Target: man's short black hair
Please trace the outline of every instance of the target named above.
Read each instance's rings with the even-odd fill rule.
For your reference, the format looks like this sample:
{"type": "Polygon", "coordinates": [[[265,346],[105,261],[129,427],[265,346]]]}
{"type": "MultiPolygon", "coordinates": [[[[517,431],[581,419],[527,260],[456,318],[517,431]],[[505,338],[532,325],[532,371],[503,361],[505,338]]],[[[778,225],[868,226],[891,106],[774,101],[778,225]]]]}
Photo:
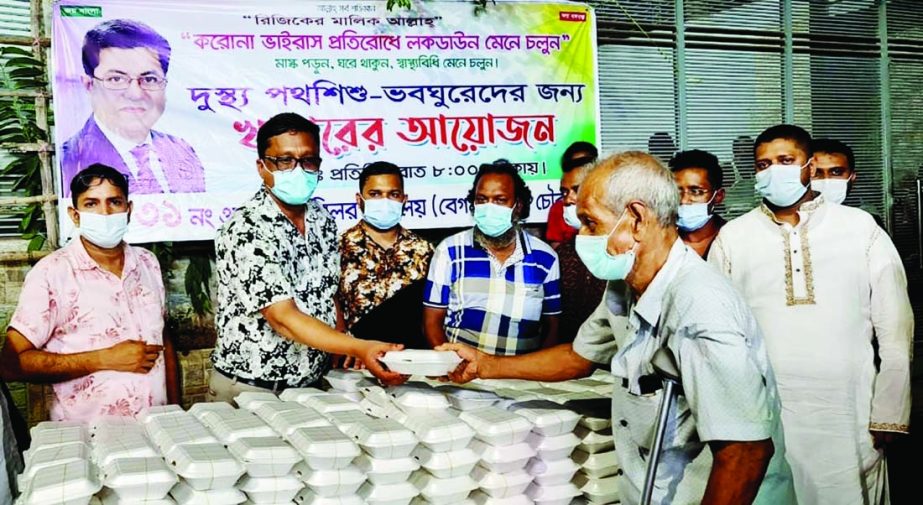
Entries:
{"type": "Polygon", "coordinates": [[[814,139],[811,144],[812,153],[824,152],[830,154],[839,154],[844,155],[847,159],[848,167],[851,171],[855,171],[855,157],[853,151],[848,145],[841,141],[833,139],[814,139]]]}
{"type": "Polygon", "coordinates": [[[481,164],[476,175],[471,189],[468,194],[467,199],[469,205],[473,207],[476,195],[476,189],[481,178],[489,174],[495,174],[506,175],[512,178],[515,190],[515,197],[517,201],[522,204],[522,208],[519,218],[523,220],[527,219],[530,214],[530,209],[532,201],[532,195],[531,191],[519,173],[516,167],[511,164],[508,160],[501,159],[491,163],[481,164]]]}
{"type": "Polygon", "coordinates": [[[380,175],[396,175],[400,180],[401,188],[403,191],[404,183],[403,174],[398,166],[392,163],[385,161],[379,161],[366,165],[363,169],[359,177],[359,185],[360,193],[363,191],[367,181],[370,177],[380,175]]]}
{"type": "Polygon", "coordinates": [[[167,40],[149,26],[139,21],[128,19],[115,19],[101,23],[85,34],[82,50],[82,63],[86,75],[93,76],[99,63],[99,54],[103,49],[112,48],[131,49],[140,47],[150,49],[156,53],[164,75],[167,75],[171,53],[171,48],[167,40]]]}
{"type": "Polygon", "coordinates": [[[706,151],[694,149],[676,153],[670,160],[668,164],[671,171],[675,173],[683,169],[698,168],[706,170],[708,179],[714,191],[723,188],[723,175],[718,158],[714,155],[706,151]]]}
{"type": "Polygon", "coordinates": [[[275,115],[263,124],[259,129],[257,135],[257,145],[258,155],[261,160],[264,156],[271,138],[289,132],[302,132],[307,133],[313,137],[319,149],[321,148],[319,127],[311,121],[296,113],[287,112],[275,115]]]}
{"type": "Polygon", "coordinates": [[[598,149],[592,144],[585,141],[576,141],[569,146],[564,152],[561,159],[561,164],[563,172],[567,173],[574,169],[593,162],[598,158],[598,149]]]}
{"type": "Polygon", "coordinates": [[[812,141],[811,136],[806,130],[796,125],[780,124],[769,128],[763,131],[756,139],[753,145],[753,154],[755,159],[756,152],[760,145],[771,142],[778,139],[790,140],[796,144],[797,148],[803,151],[808,159],[814,155],[811,146],[812,141]]]}
{"type": "Polygon", "coordinates": [[[105,180],[123,191],[126,200],[129,195],[129,186],[126,177],[121,173],[112,167],[99,163],[95,163],[77,173],[70,182],[70,190],[72,197],[73,206],[77,208],[78,197],[84,193],[90,188],[96,186],[105,180]]]}

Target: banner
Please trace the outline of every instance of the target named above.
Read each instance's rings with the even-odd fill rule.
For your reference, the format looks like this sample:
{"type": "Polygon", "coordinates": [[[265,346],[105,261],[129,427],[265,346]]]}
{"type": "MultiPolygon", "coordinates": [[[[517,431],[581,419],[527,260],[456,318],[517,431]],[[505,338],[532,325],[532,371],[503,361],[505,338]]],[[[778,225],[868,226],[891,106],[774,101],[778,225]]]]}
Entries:
{"type": "Polygon", "coordinates": [[[383,159],[402,167],[408,198],[403,223],[407,228],[440,228],[471,225],[470,212],[464,200],[479,164],[503,158],[516,165],[534,193],[530,221],[541,222],[558,196],[559,158],[570,142],[598,140],[598,100],[595,20],[590,6],[574,3],[499,2],[477,16],[471,2],[415,2],[415,9],[387,11],[385,1],[293,1],[59,0],[53,10],[53,84],[62,236],[72,235],[69,185],[76,172],[98,161],[128,174],[134,206],[128,241],[141,242],[210,239],[240,204],[253,196],[262,183],[257,170],[256,134],[261,123],[279,112],[297,112],[320,125],[322,174],[316,197],[344,228],[362,217],[356,203],[359,173],[365,164],[383,159]]]}

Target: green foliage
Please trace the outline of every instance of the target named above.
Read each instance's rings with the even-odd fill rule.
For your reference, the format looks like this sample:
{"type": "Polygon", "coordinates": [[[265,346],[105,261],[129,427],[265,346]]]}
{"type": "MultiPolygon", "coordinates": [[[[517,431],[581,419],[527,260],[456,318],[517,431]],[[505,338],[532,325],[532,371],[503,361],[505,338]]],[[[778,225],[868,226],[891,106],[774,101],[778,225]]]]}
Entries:
{"type": "MultiPolygon", "coordinates": [[[[48,142],[48,134],[38,126],[34,99],[30,97],[19,97],[1,96],[0,101],[0,145],[48,142]]],[[[31,52],[20,47],[6,46],[0,48],[0,86],[7,90],[44,90],[47,85],[44,64],[33,56],[31,52]]],[[[26,196],[42,195],[41,173],[39,152],[18,152],[14,150],[9,154],[12,158],[8,164],[0,169],[0,174],[15,177],[14,190],[26,196]]],[[[39,250],[44,244],[46,238],[44,228],[41,222],[42,212],[41,204],[35,203],[16,210],[23,213],[19,228],[23,239],[29,240],[28,251],[39,250]]]]}
{"type": "Polygon", "coordinates": [[[193,309],[197,315],[202,315],[212,310],[209,283],[212,273],[210,259],[208,255],[196,255],[189,258],[190,262],[185,274],[185,288],[190,298],[193,309]]]}

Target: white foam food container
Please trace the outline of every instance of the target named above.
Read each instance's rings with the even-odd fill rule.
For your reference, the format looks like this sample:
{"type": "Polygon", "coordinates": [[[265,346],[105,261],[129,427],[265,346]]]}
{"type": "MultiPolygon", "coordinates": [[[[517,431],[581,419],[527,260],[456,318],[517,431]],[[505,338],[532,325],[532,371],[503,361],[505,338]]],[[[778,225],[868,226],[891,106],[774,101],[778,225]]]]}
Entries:
{"type": "Polygon", "coordinates": [[[445,386],[439,388],[453,407],[461,411],[470,410],[491,406],[495,404],[500,400],[499,396],[491,392],[453,386],[445,386]]]}
{"type": "Polygon", "coordinates": [[[258,417],[268,424],[280,413],[291,411],[306,410],[310,411],[312,410],[297,402],[291,401],[281,401],[277,402],[268,402],[263,404],[256,408],[254,412],[258,417]]]}
{"type": "Polygon", "coordinates": [[[240,415],[233,417],[225,417],[218,419],[210,426],[211,430],[222,443],[228,444],[241,438],[266,437],[278,436],[276,431],[265,423],[259,418],[248,411],[243,411],[240,415]]]}
{"type": "Polygon", "coordinates": [[[50,467],[62,464],[90,459],[90,452],[86,444],[80,443],[73,443],[73,444],[54,446],[48,446],[31,450],[27,455],[26,462],[26,466],[20,477],[25,480],[31,480],[39,473],[50,467]]]}
{"type": "Polygon", "coordinates": [[[300,410],[291,410],[277,413],[268,423],[272,429],[283,436],[288,436],[295,430],[299,428],[329,426],[333,424],[321,414],[307,407],[301,406],[300,410]]]}
{"type": "Polygon", "coordinates": [[[434,411],[443,411],[451,406],[444,395],[436,389],[429,388],[425,390],[421,389],[406,389],[398,391],[394,394],[394,403],[402,410],[408,414],[416,414],[425,415],[434,411]]]}
{"type": "Polygon", "coordinates": [[[102,483],[116,492],[120,498],[124,500],[128,499],[138,501],[161,499],[166,496],[177,481],[177,475],[169,468],[161,457],[155,457],[115,459],[102,468],[101,479],[102,483]]]}
{"type": "Polygon", "coordinates": [[[77,443],[87,443],[88,439],[86,431],[84,426],[68,426],[57,428],[47,428],[33,432],[30,449],[55,447],[77,443]]]}
{"type": "Polygon", "coordinates": [[[494,406],[462,412],[459,417],[474,429],[477,438],[491,445],[510,445],[523,442],[532,428],[532,424],[526,418],[494,406]]]}
{"type": "Polygon", "coordinates": [[[385,485],[406,482],[412,473],[420,468],[420,464],[414,457],[410,457],[387,459],[377,459],[363,453],[358,456],[355,461],[355,465],[367,476],[368,481],[374,484],[385,485]]]}
{"type": "Polygon", "coordinates": [[[138,433],[144,433],[144,426],[133,417],[123,416],[104,416],[94,420],[89,426],[89,435],[91,439],[104,438],[114,436],[119,436],[138,433]]]}
{"type": "Polygon", "coordinates": [[[319,496],[310,489],[306,487],[295,497],[294,502],[298,505],[361,505],[364,503],[361,497],[355,494],[346,496],[328,497],[319,496]]]}
{"type": "Polygon", "coordinates": [[[573,484],[567,481],[567,483],[550,486],[545,486],[534,483],[526,490],[526,495],[529,496],[536,505],[569,505],[574,498],[581,495],[580,490],[573,484]]]}
{"type": "Polygon", "coordinates": [[[359,404],[341,395],[328,393],[326,394],[313,396],[306,399],[303,403],[322,414],[329,414],[334,412],[349,411],[361,411],[359,404]]]}
{"type": "Polygon", "coordinates": [[[233,487],[227,487],[204,491],[194,489],[189,483],[181,478],[171,490],[170,493],[178,505],[235,505],[240,504],[246,501],[246,495],[241,491],[233,487]]]}
{"type": "Polygon", "coordinates": [[[244,468],[230,453],[225,447],[218,443],[187,445],[179,445],[166,454],[166,460],[172,469],[187,482],[189,486],[198,491],[204,491],[232,487],[244,472],[244,468]]]}
{"type": "Polygon", "coordinates": [[[34,477],[25,484],[20,501],[24,505],[58,505],[85,504],[89,503],[91,497],[101,489],[101,485],[98,480],[96,468],[87,460],[79,460],[48,467],[34,477]]]}
{"type": "Polygon", "coordinates": [[[489,495],[482,490],[476,490],[471,495],[472,501],[477,505],[531,505],[532,503],[531,499],[527,496],[523,494],[501,498],[493,497],[489,495]]]}
{"type": "Polygon", "coordinates": [[[444,376],[455,369],[463,360],[454,352],[414,349],[387,352],[380,360],[391,371],[406,375],[439,376],[444,376]]]}
{"type": "Polygon", "coordinates": [[[452,478],[469,474],[478,462],[480,458],[472,449],[467,448],[446,452],[436,452],[424,446],[419,446],[413,451],[413,456],[426,471],[438,478],[452,478]]]}
{"type": "Polygon", "coordinates": [[[358,494],[366,504],[375,505],[408,505],[420,492],[412,483],[406,481],[392,484],[375,484],[368,481],[360,487],[358,494]]]}
{"type": "Polygon", "coordinates": [[[100,467],[104,467],[114,460],[125,458],[136,458],[159,457],[160,453],[155,449],[150,441],[142,434],[134,434],[96,440],[93,446],[93,450],[95,461],[100,467]]]}
{"type": "Polygon", "coordinates": [[[583,494],[586,499],[591,503],[596,504],[604,504],[615,503],[619,501],[618,482],[619,476],[612,476],[600,479],[591,479],[585,473],[580,472],[574,477],[573,482],[583,494]]]}
{"type": "Polygon", "coordinates": [[[527,438],[527,443],[536,451],[536,455],[539,459],[548,460],[567,459],[581,441],[574,433],[569,432],[558,435],[550,436],[544,436],[533,431],[527,438]]]}
{"type": "Polygon", "coordinates": [[[438,411],[425,414],[408,415],[403,424],[414,432],[420,443],[437,452],[444,452],[462,449],[468,446],[475,434],[473,429],[466,423],[457,417],[443,411],[438,411]]]}
{"type": "Polygon", "coordinates": [[[418,471],[411,478],[410,482],[414,484],[420,492],[420,496],[424,499],[432,503],[445,504],[452,504],[463,501],[467,498],[471,491],[477,488],[477,484],[470,476],[466,475],[445,479],[438,478],[426,472],[418,471]]]}
{"type": "Polygon", "coordinates": [[[394,420],[386,419],[370,419],[367,421],[354,424],[347,427],[344,431],[348,436],[352,437],[365,452],[374,458],[399,458],[408,456],[418,444],[417,439],[413,432],[394,420]]]}
{"type": "Polygon", "coordinates": [[[580,467],[575,462],[568,458],[550,461],[546,461],[535,458],[528,462],[526,466],[526,471],[532,476],[535,483],[545,486],[551,486],[569,483],[580,467]]]}
{"type": "Polygon", "coordinates": [[[201,402],[192,405],[187,412],[201,421],[204,413],[211,412],[227,412],[237,410],[230,403],[224,402],[201,402]]]}
{"type": "Polygon", "coordinates": [[[364,397],[361,391],[358,390],[354,391],[342,391],[331,389],[326,392],[327,395],[339,396],[358,404],[364,397]]]}
{"type": "Polygon", "coordinates": [[[335,369],[328,372],[325,378],[330,387],[337,391],[346,392],[356,392],[365,387],[373,386],[376,384],[364,376],[361,372],[335,369]]]}
{"type": "Polygon", "coordinates": [[[524,470],[520,469],[512,472],[502,473],[493,472],[486,468],[479,465],[471,472],[471,477],[477,482],[480,489],[489,496],[496,498],[504,498],[523,494],[534,478],[524,470]]]}
{"type": "Polygon", "coordinates": [[[257,478],[279,477],[288,474],[296,464],[302,460],[301,456],[294,448],[278,437],[244,437],[236,440],[228,445],[229,452],[239,461],[243,464],[248,475],[257,478]]]}
{"type": "Polygon", "coordinates": [[[349,426],[358,423],[365,422],[372,418],[364,412],[357,410],[348,410],[344,411],[331,412],[323,415],[334,426],[340,430],[344,430],[349,426]]]}
{"type": "Polygon", "coordinates": [[[307,465],[311,468],[320,470],[331,469],[338,469],[346,467],[358,456],[361,451],[354,441],[335,427],[329,426],[325,427],[305,428],[297,428],[286,440],[303,456],[307,465]]]}
{"type": "Polygon", "coordinates": [[[546,436],[553,436],[573,432],[580,419],[579,414],[563,408],[559,405],[548,401],[537,400],[518,403],[511,406],[510,410],[528,419],[533,425],[533,431],[546,436]]]}
{"type": "Polygon", "coordinates": [[[480,457],[482,465],[493,472],[502,473],[510,472],[524,468],[529,460],[535,456],[535,450],[524,442],[507,446],[493,446],[479,440],[474,440],[471,444],[471,449],[480,457]]]}
{"type": "MultiPolygon", "coordinates": [[[[103,488],[96,496],[99,500],[99,505],[175,505],[176,503],[174,499],[169,495],[164,496],[163,498],[151,500],[147,500],[140,502],[131,498],[122,498],[113,490],[109,488],[103,488]]],[[[93,505],[92,500],[89,505],[93,505]]]]}
{"type": "Polygon", "coordinates": [[[306,388],[290,388],[286,389],[279,394],[279,399],[283,401],[293,401],[299,403],[304,404],[307,399],[313,396],[327,394],[325,391],[315,388],[308,387],[306,388]]]}
{"type": "Polygon", "coordinates": [[[268,402],[276,402],[281,400],[276,395],[270,392],[258,391],[246,391],[238,394],[234,399],[235,402],[238,407],[252,412],[261,405],[268,402]]]}
{"type": "Polygon", "coordinates": [[[575,435],[581,440],[576,449],[592,454],[606,452],[614,450],[614,440],[611,429],[607,429],[600,432],[592,431],[583,427],[578,427],[575,431],[575,435]]]}
{"type": "Polygon", "coordinates": [[[441,502],[436,502],[430,501],[426,499],[421,496],[418,496],[411,501],[411,505],[475,505],[475,502],[469,498],[466,498],[460,501],[454,502],[450,504],[446,504],[441,502]]]}
{"type": "Polygon", "coordinates": [[[583,451],[577,450],[572,456],[573,460],[589,478],[598,479],[618,474],[620,470],[620,466],[615,451],[611,451],[591,454],[583,451]]]}
{"type": "Polygon", "coordinates": [[[611,418],[605,417],[582,416],[578,424],[578,428],[581,427],[596,432],[601,432],[605,430],[611,429],[611,418]]]}
{"type": "Polygon", "coordinates": [[[166,454],[176,447],[182,445],[214,444],[218,442],[217,438],[206,428],[193,417],[192,421],[180,426],[172,426],[161,428],[154,428],[151,432],[151,437],[154,442],[162,453],[166,454]]]}
{"type": "Polygon", "coordinates": [[[56,430],[64,428],[77,428],[84,429],[86,423],[75,421],[43,421],[38,423],[30,429],[30,437],[34,437],[39,432],[47,430],[56,430]]]}
{"type": "Polygon", "coordinates": [[[327,497],[342,496],[355,494],[358,489],[366,480],[366,476],[353,464],[340,469],[320,470],[313,469],[301,462],[294,469],[296,476],[300,479],[317,495],[327,497]]]}
{"type": "Polygon", "coordinates": [[[153,420],[163,416],[169,416],[175,414],[181,414],[186,412],[179,405],[171,404],[166,405],[151,406],[139,413],[137,417],[143,424],[148,424],[153,420]]]}
{"type": "Polygon", "coordinates": [[[253,477],[249,475],[244,475],[236,486],[239,490],[243,491],[251,502],[265,504],[291,502],[294,498],[305,486],[303,482],[293,475],[287,475],[276,477],[253,477]]]}

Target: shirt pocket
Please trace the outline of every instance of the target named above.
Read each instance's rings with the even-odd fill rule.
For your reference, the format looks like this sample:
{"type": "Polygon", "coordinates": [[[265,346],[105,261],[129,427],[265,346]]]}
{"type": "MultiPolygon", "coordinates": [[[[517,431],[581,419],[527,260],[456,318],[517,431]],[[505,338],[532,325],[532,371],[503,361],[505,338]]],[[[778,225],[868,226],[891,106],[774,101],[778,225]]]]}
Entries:
{"type": "Polygon", "coordinates": [[[526,284],[519,284],[514,287],[514,311],[513,318],[528,321],[539,321],[541,318],[544,299],[544,290],[542,285],[526,284]],[[517,311],[519,315],[515,314],[517,311]]]}

